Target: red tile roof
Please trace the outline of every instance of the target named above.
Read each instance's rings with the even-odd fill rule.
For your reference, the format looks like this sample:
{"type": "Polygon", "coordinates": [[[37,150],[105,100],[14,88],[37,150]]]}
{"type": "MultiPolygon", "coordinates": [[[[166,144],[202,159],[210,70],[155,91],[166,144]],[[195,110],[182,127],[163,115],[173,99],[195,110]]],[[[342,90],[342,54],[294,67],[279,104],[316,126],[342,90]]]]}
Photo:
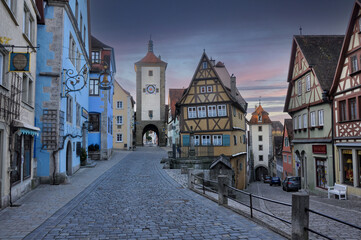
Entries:
{"type": "Polygon", "coordinates": [[[268,115],[269,115],[268,112],[267,112],[263,109],[261,105],[260,104],[252,114],[251,120],[248,122],[251,124],[263,124],[272,123],[268,115]],[[261,115],[262,117],[262,122],[259,122],[258,120],[258,116],[261,115]]]}
{"type": "Polygon", "coordinates": [[[185,89],[169,89],[169,106],[171,110],[171,115],[173,119],[175,118],[176,104],[181,98],[183,94],[185,89]]]}
{"type": "Polygon", "coordinates": [[[147,52],[147,55],[138,62],[139,63],[164,63],[161,59],[155,56],[153,52],[147,52]]]}

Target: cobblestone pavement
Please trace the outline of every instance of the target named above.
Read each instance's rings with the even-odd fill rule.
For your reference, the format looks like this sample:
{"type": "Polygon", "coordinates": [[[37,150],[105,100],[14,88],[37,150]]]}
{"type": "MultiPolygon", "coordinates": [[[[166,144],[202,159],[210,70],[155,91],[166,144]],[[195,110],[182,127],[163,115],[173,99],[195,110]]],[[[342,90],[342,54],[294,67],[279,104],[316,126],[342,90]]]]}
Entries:
{"type": "Polygon", "coordinates": [[[82,192],[58,211],[24,239],[255,239],[283,239],[281,236],[207,199],[183,187],[172,179],[161,167],[159,163],[161,157],[166,157],[166,152],[159,148],[147,148],[143,147],[128,155],[111,169],[101,176],[82,192]]]}

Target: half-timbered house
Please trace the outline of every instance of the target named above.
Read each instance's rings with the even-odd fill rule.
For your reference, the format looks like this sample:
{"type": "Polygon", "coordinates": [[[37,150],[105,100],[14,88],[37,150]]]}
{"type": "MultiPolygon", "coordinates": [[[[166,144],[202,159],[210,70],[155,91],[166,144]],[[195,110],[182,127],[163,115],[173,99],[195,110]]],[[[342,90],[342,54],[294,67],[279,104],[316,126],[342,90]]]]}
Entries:
{"type": "Polygon", "coordinates": [[[285,119],[284,122],[283,138],[282,149],[282,158],[283,162],[282,167],[282,177],[284,178],[287,176],[299,176],[297,171],[299,166],[296,165],[293,156],[293,147],[292,143],[293,137],[293,130],[292,119],[285,119]]]}
{"type": "Polygon", "coordinates": [[[247,108],[247,104],[240,94],[236,87],[236,77],[230,75],[222,61],[215,64],[215,60],[210,60],[204,52],[195,71],[192,81],[184,94],[177,104],[177,107],[180,117],[181,152],[187,154],[190,148],[194,148],[196,157],[204,157],[215,158],[223,154],[231,158],[232,167],[235,172],[235,187],[243,189],[246,185],[246,121],[245,117],[247,108]]]}
{"type": "Polygon", "coordinates": [[[331,86],[344,36],[324,36],[295,36],[293,40],[289,70],[287,82],[289,83],[284,110],[290,114],[293,120],[293,125],[294,137],[293,141],[294,147],[294,156],[297,164],[301,165],[301,173],[302,187],[314,192],[318,192],[327,191],[327,186],[332,186],[334,183],[334,164],[332,144],[332,122],[327,120],[332,118],[332,109],[328,94],[331,86]]]}
{"type": "Polygon", "coordinates": [[[333,111],[335,155],[335,164],[336,182],[347,185],[347,194],[350,196],[361,196],[361,90],[361,42],[361,2],[356,0],[346,33],[335,75],[333,84],[330,92],[333,97],[333,111]]]}

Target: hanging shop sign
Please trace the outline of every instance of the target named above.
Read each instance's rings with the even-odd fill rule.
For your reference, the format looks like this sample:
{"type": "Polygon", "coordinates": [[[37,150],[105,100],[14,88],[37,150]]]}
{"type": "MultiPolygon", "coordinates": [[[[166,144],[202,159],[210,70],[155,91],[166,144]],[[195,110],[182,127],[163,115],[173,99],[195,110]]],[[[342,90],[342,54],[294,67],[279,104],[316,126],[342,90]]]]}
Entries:
{"type": "Polygon", "coordinates": [[[312,152],[315,154],[327,154],[327,149],[326,145],[312,145],[312,152]]]}
{"type": "Polygon", "coordinates": [[[30,53],[26,52],[10,52],[9,55],[9,72],[29,72],[30,70],[30,53]]]}
{"type": "Polygon", "coordinates": [[[82,116],[87,119],[88,119],[88,115],[89,117],[88,112],[85,108],[84,108],[82,106],[82,116]]]}

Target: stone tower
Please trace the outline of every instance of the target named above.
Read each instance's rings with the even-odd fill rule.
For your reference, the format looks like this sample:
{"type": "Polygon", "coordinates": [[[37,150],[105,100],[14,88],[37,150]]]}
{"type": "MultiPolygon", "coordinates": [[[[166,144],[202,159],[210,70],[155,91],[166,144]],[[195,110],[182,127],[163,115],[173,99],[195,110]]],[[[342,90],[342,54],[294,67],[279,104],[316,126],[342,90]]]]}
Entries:
{"type": "Polygon", "coordinates": [[[147,55],[139,61],[135,63],[136,79],[136,86],[137,90],[136,95],[137,100],[136,109],[136,145],[140,146],[143,145],[143,135],[150,130],[154,131],[158,137],[158,146],[166,146],[166,134],[165,99],[165,74],[167,63],[161,60],[160,56],[156,57],[153,51],[153,41],[149,39],[147,55]]]}

